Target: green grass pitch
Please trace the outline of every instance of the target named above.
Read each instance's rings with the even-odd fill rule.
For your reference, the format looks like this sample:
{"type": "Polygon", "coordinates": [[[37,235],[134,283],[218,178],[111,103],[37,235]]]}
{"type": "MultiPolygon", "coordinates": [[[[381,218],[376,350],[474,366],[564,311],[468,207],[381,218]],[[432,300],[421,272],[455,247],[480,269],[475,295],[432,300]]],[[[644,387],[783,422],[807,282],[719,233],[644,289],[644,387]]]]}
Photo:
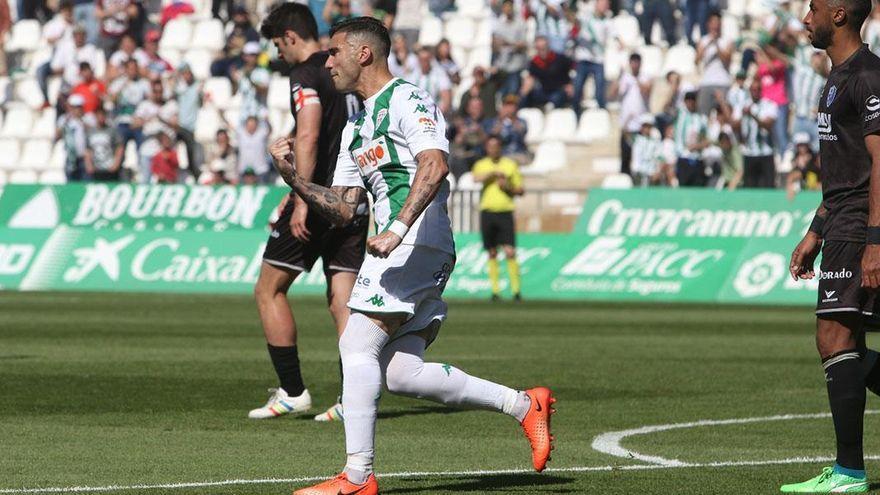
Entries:
{"type": "MultiPolygon", "coordinates": [[[[543,384],[553,387],[559,401],[553,424],[557,442],[550,468],[578,468],[544,473],[404,475],[411,472],[444,473],[481,470],[527,470],[530,466],[528,445],[514,420],[493,413],[450,410],[436,404],[384,394],[380,406],[376,466],[383,494],[580,493],[720,494],[775,493],[779,484],[817,475],[822,463],[762,464],[770,460],[834,455],[831,420],[822,418],[685,428],[627,437],[621,445],[634,452],[702,466],[584,471],[580,468],[647,465],[639,460],[611,456],[592,449],[592,439],[603,432],[700,420],[819,413],[828,411],[823,376],[813,345],[813,319],[809,308],[778,308],[525,302],[521,305],[451,301],[449,319],[428,354],[428,359],[453,364],[473,374],[520,388],[543,384]]],[[[250,297],[170,295],[0,292],[0,494],[35,488],[153,485],[230,480],[269,480],[334,475],[344,464],[342,424],[315,423],[310,416],[251,421],[246,411],[263,403],[274,380],[254,305],[250,297]]],[[[304,375],[318,411],[333,402],[338,388],[336,339],[322,299],[293,297],[292,303],[298,319],[304,375]]],[[[263,482],[250,484],[164,488],[130,488],[112,493],[193,495],[286,494],[303,483],[263,482]]],[[[880,414],[866,417],[866,454],[880,454],[880,414]]],[[[869,478],[880,480],[877,460],[868,461],[869,478]]],[[[880,408],[877,397],[869,396],[868,409],[880,408]]]]}

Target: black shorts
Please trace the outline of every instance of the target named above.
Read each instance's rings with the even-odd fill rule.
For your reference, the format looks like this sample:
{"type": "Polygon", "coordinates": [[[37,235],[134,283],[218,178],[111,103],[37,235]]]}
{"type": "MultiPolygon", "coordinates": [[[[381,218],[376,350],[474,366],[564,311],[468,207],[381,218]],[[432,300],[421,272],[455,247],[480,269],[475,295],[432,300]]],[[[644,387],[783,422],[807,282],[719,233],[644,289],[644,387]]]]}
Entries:
{"type": "Polygon", "coordinates": [[[822,249],[821,269],[818,275],[819,281],[819,289],[816,315],[820,317],[831,318],[835,315],[850,313],[862,314],[865,318],[866,327],[876,329],[880,320],[880,299],[875,291],[867,290],[861,286],[861,263],[865,245],[863,243],[839,241],[826,241],[822,249]]]}
{"type": "Polygon", "coordinates": [[[318,257],[322,258],[325,273],[329,273],[341,271],[357,273],[364,259],[369,217],[359,217],[351,224],[342,228],[331,228],[329,223],[315,213],[310,211],[305,224],[311,234],[310,241],[303,242],[293,237],[290,227],[290,220],[294,207],[293,198],[286,204],[269,237],[263,256],[263,261],[277,267],[297,271],[310,271],[318,257]]]}
{"type": "Polygon", "coordinates": [[[485,249],[489,249],[504,245],[515,246],[515,228],[513,212],[499,212],[481,211],[480,218],[480,226],[483,243],[485,249]]]}

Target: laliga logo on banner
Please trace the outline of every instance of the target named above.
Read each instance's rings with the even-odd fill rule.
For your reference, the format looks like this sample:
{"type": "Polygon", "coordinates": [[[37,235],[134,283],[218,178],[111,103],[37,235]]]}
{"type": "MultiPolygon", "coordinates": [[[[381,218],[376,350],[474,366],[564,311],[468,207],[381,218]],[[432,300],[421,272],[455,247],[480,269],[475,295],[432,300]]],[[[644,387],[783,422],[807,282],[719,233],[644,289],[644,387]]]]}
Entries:
{"type": "Polygon", "coordinates": [[[757,255],[743,264],[737,273],[733,283],[733,287],[739,295],[745,298],[751,298],[767,294],[784,278],[786,271],[786,260],[784,256],[778,253],[770,252],[764,252],[757,255]]]}

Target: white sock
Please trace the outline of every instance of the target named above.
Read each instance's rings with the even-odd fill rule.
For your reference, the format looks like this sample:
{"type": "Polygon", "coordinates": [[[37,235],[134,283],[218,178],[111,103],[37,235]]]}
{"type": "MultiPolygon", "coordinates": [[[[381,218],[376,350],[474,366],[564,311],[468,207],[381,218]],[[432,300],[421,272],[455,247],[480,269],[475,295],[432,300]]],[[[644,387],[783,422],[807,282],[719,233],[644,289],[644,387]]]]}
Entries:
{"type": "Polygon", "coordinates": [[[339,342],[339,346],[343,369],[343,389],[342,402],[345,413],[344,425],[346,441],[346,451],[348,455],[345,471],[352,483],[362,484],[372,471],[376,415],[378,401],[382,385],[382,376],[379,364],[379,356],[388,339],[388,335],[363,314],[353,313],[350,317],[339,342]]]}
{"type": "Polygon", "coordinates": [[[406,335],[395,340],[383,349],[380,359],[388,390],[395,394],[431,400],[447,405],[466,408],[494,410],[516,417],[520,422],[525,415],[521,410],[522,394],[512,389],[468,374],[447,364],[437,363],[424,363],[423,358],[425,341],[416,335],[406,335]]]}

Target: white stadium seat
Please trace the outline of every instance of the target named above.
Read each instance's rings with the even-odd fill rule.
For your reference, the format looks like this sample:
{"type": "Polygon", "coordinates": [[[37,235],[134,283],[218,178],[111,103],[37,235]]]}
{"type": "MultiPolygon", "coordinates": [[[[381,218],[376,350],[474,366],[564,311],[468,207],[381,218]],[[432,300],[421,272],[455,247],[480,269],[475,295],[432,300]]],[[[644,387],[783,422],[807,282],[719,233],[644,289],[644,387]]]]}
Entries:
{"type": "Polygon", "coordinates": [[[601,109],[591,109],[582,113],[578,125],[576,134],[578,141],[587,143],[593,141],[607,139],[611,133],[611,125],[610,116],[607,110],[601,109]]]}
{"type": "Polygon", "coordinates": [[[488,19],[485,19],[477,22],[476,27],[475,34],[472,46],[476,48],[478,47],[487,49],[491,51],[492,35],[492,20],[488,19]]]}
{"type": "Polygon", "coordinates": [[[557,140],[562,141],[570,141],[574,140],[577,123],[577,116],[571,108],[558,108],[549,112],[545,118],[542,135],[542,140],[547,141],[557,140]]]}
{"type": "Polygon", "coordinates": [[[561,169],[567,167],[567,154],[565,144],[560,141],[544,141],[537,148],[533,162],[528,167],[523,169],[523,173],[532,174],[541,174],[552,171],[561,169]]]}
{"type": "Polygon", "coordinates": [[[22,150],[20,162],[21,168],[26,169],[41,170],[50,168],[52,149],[52,142],[47,139],[30,139],[24,143],[22,150]]]}
{"type": "Polygon", "coordinates": [[[607,43],[604,59],[605,77],[607,81],[615,80],[620,76],[621,72],[626,65],[629,56],[629,52],[625,50],[621,50],[616,43],[607,43]]]}
{"type": "Polygon", "coordinates": [[[49,139],[54,139],[56,134],[56,109],[51,107],[43,110],[39,113],[30,133],[30,137],[34,138],[49,139]]]}
{"type": "Polygon", "coordinates": [[[469,191],[478,190],[482,188],[481,184],[480,184],[475,181],[471,172],[466,172],[460,176],[457,181],[457,190],[465,191],[469,191]]]}
{"type": "Polygon", "coordinates": [[[221,120],[219,115],[215,109],[210,107],[204,107],[199,110],[197,118],[195,132],[195,137],[197,141],[208,143],[215,140],[217,131],[221,125],[221,120]]]}
{"type": "Polygon", "coordinates": [[[445,36],[453,46],[457,46],[468,49],[474,45],[475,25],[471,19],[463,17],[454,17],[445,23],[445,36]]]}
{"type": "Polygon", "coordinates": [[[14,84],[14,97],[19,101],[24,103],[32,109],[38,109],[43,105],[44,101],[36,78],[30,77],[26,77],[16,81],[14,84]]]}
{"type": "Polygon", "coordinates": [[[728,40],[735,40],[740,38],[741,31],[738,17],[732,15],[727,13],[722,16],[722,24],[721,29],[722,37],[728,40]]]}
{"type": "Polygon", "coordinates": [[[290,111],[280,110],[270,110],[269,121],[272,128],[272,137],[273,139],[285,136],[291,133],[294,127],[294,119],[290,111]]]}
{"type": "Polygon", "coordinates": [[[0,132],[0,137],[9,138],[24,138],[29,136],[33,125],[33,113],[31,109],[25,106],[18,105],[9,108],[5,116],[4,124],[0,132]]]}
{"type": "Polygon", "coordinates": [[[164,27],[159,44],[160,50],[185,50],[193,46],[191,42],[195,43],[196,41],[193,36],[193,27],[187,16],[180,16],[169,21],[164,27]]]}
{"type": "Polygon", "coordinates": [[[182,52],[178,50],[174,49],[159,49],[159,55],[173,67],[176,68],[179,66],[182,60],[182,52]]]}
{"type": "Polygon", "coordinates": [[[188,156],[186,152],[186,147],[184,142],[178,142],[175,149],[177,153],[179,165],[179,169],[189,169],[190,164],[189,163],[188,156]]]}
{"type": "Polygon", "coordinates": [[[232,85],[228,78],[222,77],[213,77],[205,81],[203,90],[205,94],[213,105],[219,109],[225,109],[229,107],[232,97],[232,85]]]}
{"type": "Polygon", "coordinates": [[[290,110],[291,98],[291,93],[289,80],[279,76],[274,76],[270,82],[268,93],[267,101],[269,108],[284,109],[290,110]]]}
{"type": "Polygon", "coordinates": [[[220,20],[211,18],[199,22],[195,27],[192,40],[192,46],[199,48],[203,48],[208,50],[217,51],[221,50],[225,44],[226,38],[223,25],[220,20]]]}
{"type": "Polygon", "coordinates": [[[20,148],[19,141],[15,139],[0,139],[0,169],[11,170],[18,168],[19,163],[18,163],[20,152],[20,148]]]}
{"type": "Polygon", "coordinates": [[[537,143],[543,134],[544,122],[544,114],[540,109],[534,108],[521,108],[516,115],[526,121],[527,129],[526,142],[530,144],[537,143]]]}
{"type": "Polygon", "coordinates": [[[602,188],[607,189],[631,189],[633,186],[631,175],[619,173],[605,177],[602,182],[602,188]]]}
{"type": "Polygon", "coordinates": [[[421,27],[419,33],[419,44],[423,46],[436,46],[443,37],[443,24],[440,19],[432,15],[427,15],[422,20],[421,27]]]}
{"type": "Polygon", "coordinates": [[[640,47],[643,43],[643,38],[637,18],[628,14],[624,11],[612,19],[615,33],[618,39],[627,47],[640,47]]]}
{"type": "MultiPolygon", "coordinates": [[[[223,116],[226,122],[234,128],[239,123],[239,119],[241,115],[240,108],[229,108],[223,112],[223,116]]],[[[269,111],[271,112],[274,110],[270,109],[269,111]]]]}
{"type": "Polygon", "coordinates": [[[61,77],[51,77],[49,80],[48,87],[49,103],[54,106],[58,101],[58,97],[60,93],[63,82],[61,77]]]}
{"type": "Polygon", "coordinates": [[[57,185],[64,184],[67,182],[65,173],[61,170],[48,170],[40,173],[39,178],[39,182],[42,184],[53,185],[57,185]]]}
{"type": "Polygon", "coordinates": [[[615,174],[620,172],[621,166],[621,159],[618,157],[595,157],[592,161],[592,171],[597,174],[615,174]]]}
{"type": "Polygon", "coordinates": [[[482,19],[488,17],[491,13],[487,4],[489,2],[473,0],[456,0],[455,4],[459,15],[465,16],[477,19],[482,19]]]}
{"type": "Polygon", "coordinates": [[[210,66],[212,62],[212,55],[208,50],[200,49],[192,49],[185,52],[182,60],[187,63],[188,63],[192,70],[194,76],[198,79],[207,79],[210,75],[210,66]]]}
{"type": "Polygon", "coordinates": [[[37,20],[31,19],[17,21],[13,23],[9,40],[4,48],[7,51],[33,51],[39,48],[41,40],[41,25],[37,20]]]}
{"type": "Polygon", "coordinates": [[[52,153],[49,164],[50,168],[54,170],[64,170],[65,166],[66,157],[66,153],[63,141],[59,140],[60,141],[55,142],[52,149],[52,153]]]}
{"type": "Polygon", "coordinates": [[[647,45],[637,49],[642,58],[642,69],[641,73],[647,77],[652,78],[656,78],[662,75],[662,70],[664,63],[664,57],[663,52],[660,47],[652,45],[647,45]]]}
{"type": "Polygon", "coordinates": [[[138,163],[139,159],[137,151],[136,143],[131,139],[127,144],[124,154],[123,163],[123,168],[128,169],[134,171],[138,171],[138,163]]]}
{"type": "Polygon", "coordinates": [[[476,47],[469,52],[467,62],[467,63],[461,73],[470,75],[476,67],[481,67],[487,70],[491,65],[491,48],[487,47],[476,47]]]}
{"type": "Polygon", "coordinates": [[[673,70],[684,76],[688,76],[696,73],[695,57],[696,57],[695,49],[686,43],[680,43],[668,49],[666,55],[663,70],[663,74],[673,70]]]}
{"type": "Polygon", "coordinates": [[[9,184],[32,184],[37,183],[38,179],[38,175],[36,171],[30,170],[15,170],[9,174],[8,179],[9,184]]]}

